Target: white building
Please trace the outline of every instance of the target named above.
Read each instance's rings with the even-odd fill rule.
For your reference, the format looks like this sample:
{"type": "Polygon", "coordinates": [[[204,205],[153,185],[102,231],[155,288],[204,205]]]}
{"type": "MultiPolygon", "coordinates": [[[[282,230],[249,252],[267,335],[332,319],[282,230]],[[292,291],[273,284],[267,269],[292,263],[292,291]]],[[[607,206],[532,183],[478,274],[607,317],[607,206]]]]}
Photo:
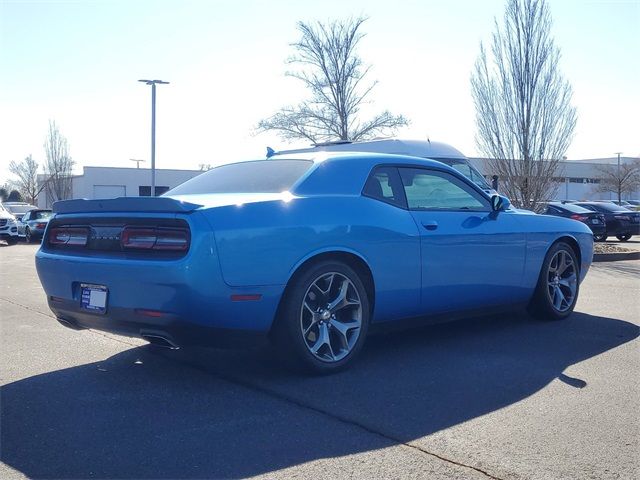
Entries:
{"type": "MultiPolygon", "coordinates": [[[[617,194],[613,192],[598,192],[597,187],[600,182],[601,173],[598,169],[605,165],[616,166],[618,161],[617,157],[603,158],[579,160],[568,160],[560,161],[556,175],[560,179],[554,200],[617,200],[617,194]]],[[[488,166],[487,159],[481,158],[469,158],[470,162],[486,177],[490,178],[493,174],[488,166]]],[[[626,164],[640,162],[640,157],[620,157],[620,164],[626,164]]],[[[640,199],[640,189],[630,194],[624,193],[622,199],[640,199]]]]}
{"type": "MultiPolygon", "coordinates": [[[[83,167],[83,174],[72,176],[72,198],[98,199],[137,196],[151,196],[151,170],[146,168],[87,167],[83,167]]],[[[156,169],[156,195],[160,195],[182,183],[202,173],[201,169],[199,170],[156,169]]],[[[44,189],[38,197],[38,208],[50,208],[53,202],[44,189]]],[[[40,175],[39,181],[44,181],[44,175],[40,175]]]]}

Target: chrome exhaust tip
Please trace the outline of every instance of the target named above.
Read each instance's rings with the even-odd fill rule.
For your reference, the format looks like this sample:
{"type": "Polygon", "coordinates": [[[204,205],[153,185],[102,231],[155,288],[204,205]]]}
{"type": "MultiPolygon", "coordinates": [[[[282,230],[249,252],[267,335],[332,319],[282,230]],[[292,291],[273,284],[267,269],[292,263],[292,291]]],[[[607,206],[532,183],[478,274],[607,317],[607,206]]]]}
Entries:
{"type": "Polygon", "coordinates": [[[160,334],[142,333],[141,337],[146,340],[151,344],[157,346],[170,349],[172,350],[176,350],[180,348],[177,344],[168,338],[160,334]]]}

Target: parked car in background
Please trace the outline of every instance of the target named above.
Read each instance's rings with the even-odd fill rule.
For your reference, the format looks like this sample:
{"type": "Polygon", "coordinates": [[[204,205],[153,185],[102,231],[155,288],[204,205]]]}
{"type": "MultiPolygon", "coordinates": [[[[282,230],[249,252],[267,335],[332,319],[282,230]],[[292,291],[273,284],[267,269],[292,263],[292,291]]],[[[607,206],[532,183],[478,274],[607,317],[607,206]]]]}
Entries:
{"type": "Polygon", "coordinates": [[[604,215],[606,226],[605,241],[608,236],[614,236],[621,241],[627,241],[634,235],[640,235],[640,212],[636,212],[614,204],[609,202],[578,202],[574,204],[604,215]]]}
{"type": "Polygon", "coordinates": [[[611,200],[611,202],[615,204],[623,207],[633,211],[636,211],[640,209],[640,201],[630,200],[625,200],[619,201],[615,200],[611,200]]]}
{"type": "Polygon", "coordinates": [[[586,224],[592,230],[595,241],[606,241],[606,222],[604,214],[599,213],[571,203],[549,202],[544,214],[548,215],[559,216],[579,221],[586,224]]]}
{"type": "Polygon", "coordinates": [[[18,223],[18,233],[19,237],[24,238],[27,243],[41,239],[44,233],[46,227],[52,215],[52,210],[48,209],[33,209],[24,214],[18,223]]]}
{"type": "Polygon", "coordinates": [[[25,213],[33,209],[37,209],[37,207],[33,205],[29,204],[25,202],[6,202],[2,205],[15,217],[15,219],[19,221],[25,213]]]}
{"type": "Polygon", "coordinates": [[[350,365],[361,349],[370,328],[401,321],[433,322],[488,311],[526,306],[542,320],[566,319],[572,312],[593,255],[593,235],[587,226],[579,222],[512,209],[506,197],[487,195],[476,183],[445,163],[400,155],[326,153],[300,154],[215,167],[159,197],[132,197],[102,200],[72,200],[56,202],[47,232],[36,257],[36,267],[51,309],[62,324],[73,329],[92,328],[146,339],[156,345],[174,348],[196,344],[230,346],[242,339],[271,339],[276,352],[295,367],[327,374],[350,365]]]}
{"type": "Polygon", "coordinates": [[[4,204],[0,203],[0,240],[6,241],[9,245],[13,245],[17,243],[18,239],[17,224],[16,218],[9,212],[4,208],[4,204]]]}
{"type": "Polygon", "coordinates": [[[640,210],[640,200],[627,200],[627,201],[633,209],[637,211],[640,210]]]}

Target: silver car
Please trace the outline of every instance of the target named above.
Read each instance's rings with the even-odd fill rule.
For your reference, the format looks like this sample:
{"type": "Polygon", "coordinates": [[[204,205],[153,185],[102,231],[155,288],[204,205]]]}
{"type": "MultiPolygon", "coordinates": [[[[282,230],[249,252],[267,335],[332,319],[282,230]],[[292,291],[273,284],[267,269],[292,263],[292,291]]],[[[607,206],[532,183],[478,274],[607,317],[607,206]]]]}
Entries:
{"type": "Polygon", "coordinates": [[[49,220],[52,216],[52,211],[49,209],[34,209],[25,213],[18,222],[18,236],[25,239],[26,242],[31,242],[35,240],[41,240],[44,232],[49,220]]]}

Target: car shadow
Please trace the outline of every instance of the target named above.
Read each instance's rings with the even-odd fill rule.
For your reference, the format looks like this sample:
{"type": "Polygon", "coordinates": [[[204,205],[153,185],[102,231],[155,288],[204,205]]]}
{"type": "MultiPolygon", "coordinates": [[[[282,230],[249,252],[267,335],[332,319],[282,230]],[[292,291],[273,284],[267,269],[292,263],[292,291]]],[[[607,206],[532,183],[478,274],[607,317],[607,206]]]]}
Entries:
{"type": "Polygon", "coordinates": [[[332,376],[310,377],[283,371],[271,350],[225,351],[199,349],[161,353],[148,346],[131,349],[102,361],[31,377],[7,385],[1,388],[1,461],[32,478],[236,478],[268,473],[322,458],[338,457],[418,439],[520,401],[558,379],[568,388],[589,388],[589,378],[574,378],[563,373],[566,368],[638,338],[639,326],[620,320],[577,313],[563,322],[536,322],[521,314],[469,320],[369,338],[361,359],[348,371],[332,376]]]}

